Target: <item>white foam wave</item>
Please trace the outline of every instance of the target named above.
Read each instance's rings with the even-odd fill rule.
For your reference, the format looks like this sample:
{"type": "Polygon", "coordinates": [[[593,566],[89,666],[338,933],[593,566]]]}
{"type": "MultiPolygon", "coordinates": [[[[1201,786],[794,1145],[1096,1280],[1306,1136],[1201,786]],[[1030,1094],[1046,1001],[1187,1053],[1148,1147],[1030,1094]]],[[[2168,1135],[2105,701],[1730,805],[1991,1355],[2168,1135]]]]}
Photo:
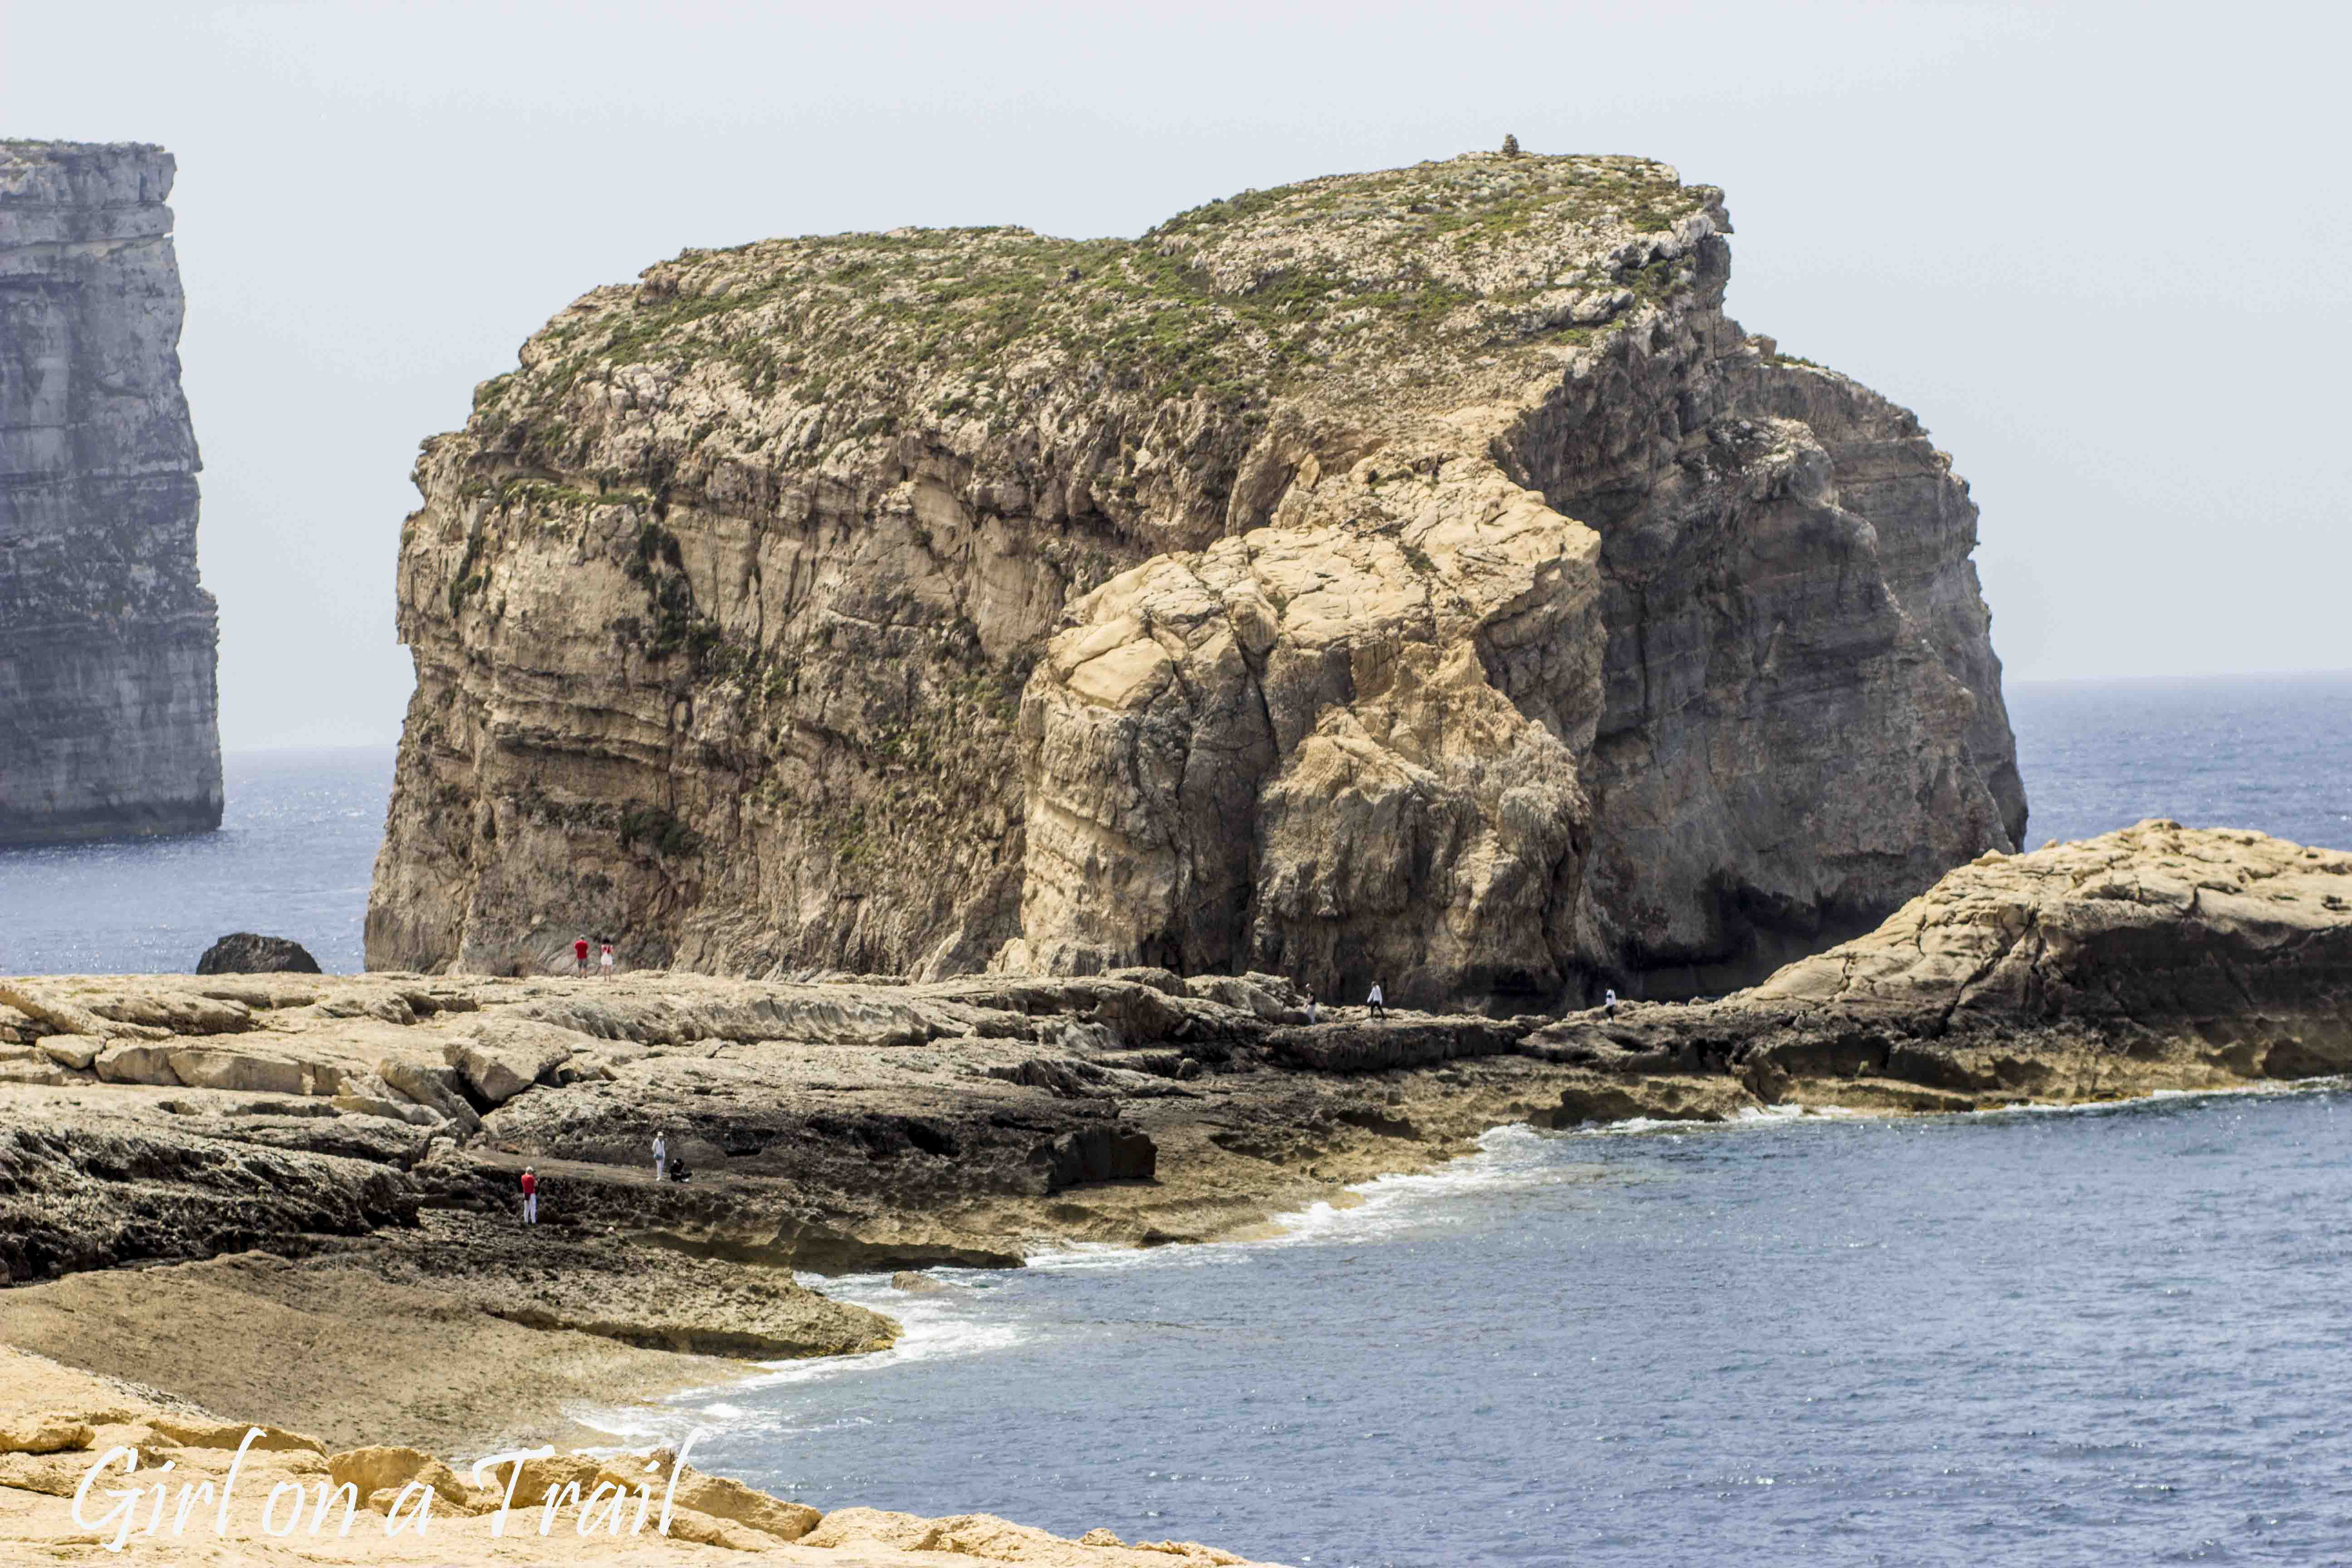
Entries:
{"type": "Polygon", "coordinates": [[[2193,1089],[2157,1089],[2118,1100],[2059,1102],[2029,1101],[2008,1105],[1978,1108],[1963,1114],[1980,1118],[2019,1114],[2060,1115],[2067,1114],[2097,1115],[2111,1114],[2172,1101],[2256,1098],[2289,1097],[2315,1092],[2340,1091],[2352,1087],[2352,1079],[2340,1078],[2270,1080],[2193,1089]]]}
{"type": "Polygon", "coordinates": [[[1032,1268],[1048,1271],[1213,1267],[1230,1259],[1237,1251],[1359,1242],[1412,1228],[1464,1223],[1469,1211],[1459,1200],[1473,1194],[1523,1189],[1594,1179],[1597,1168],[1561,1162],[1554,1141],[1524,1123],[1493,1128],[1477,1138],[1478,1151],[1427,1172],[1385,1175],[1343,1188],[1345,1202],[1323,1201],[1273,1217],[1274,1233],[1248,1239],[1143,1249],[1099,1243],[1061,1244],[1033,1252],[1026,1260],[1032,1268]]]}
{"type": "Polygon", "coordinates": [[[787,1412],[766,1410],[737,1401],[770,1389],[876,1373],[927,1362],[1009,1349],[1033,1337],[1034,1331],[1019,1323],[973,1314],[978,1302],[966,1296],[910,1297],[887,1287],[887,1277],[875,1274],[825,1281],[826,1294],[885,1312],[899,1321],[903,1332],[889,1349],[870,1353],[759,1363],[759,1372],[726,1384],[689,1389],[652,1405],[580,1410],[569,1413],[581,1423],[622,1438],[622,1447],[678,1442],[688,1431],[802,1431],[787,1412]]]}
{"type": "MultiPolygon", "coordinates": [[[[979,1354],[1011,1348],[1032,1336],[1018,1323],[971,1315],[968,1305],[961,1301],[917,1297],[890,1301],[861,1301],[898,1319],[904,1332],[889,1349],[859,1356],[834,1356],[761,1363],[763,1371],[736,1387],[748,1392],[789,1384],[824,1382],[931,1361],[979,1354]]],[[[835,1291],[837,1299],[852,1299],[845,1292],[835,1291]]]]}
{"type": "MultiPolygon", "coordinates": [[[[1594,1181],[1605,1173],[1602,1166],[1563,1158],[1564,1147],[1591,1137],[1716,1135],[1790,1127],[1801,1121],[1894,1120],[1901,1113],[1849,1108],[1780,1106],[1746,1110],[1727,1123],[1639,1119],[1549,1132],[1517,1123],[1491,1129],[1477,1139],[1478,1152],[1426,1172],[1382,1176],[1345,1188],[1346,1202],[1318,1202],[1273,1219],[1274,1234],[1252,1239],[1144,1248],[1097,1243],[1061,1244],[1034,1252],[1026,1260],[1031,1269],[1045,1272],[1220,1267],[1244,1250],[1362,1243],[1413,1229],[1465,1223],[1473,1211],[1471,1195],[1594,1181]]],[[[884,1273],[832,1277],[814,1282],[827,1294],[898,1318],[905,1332],[889,1350],[863,1355],[770,1363],[742,1382],[684,1393],[658,1405],[572,1412],[575,1419],[623,1437],[628,1445],[678,1441],[689,1428],[804,1435],[824,1427],[801,1425],[790,1411],[761,1410],[736,1400],[763,1390],[875,1374],[922,1363],[1013,1349],[1047,1330],[997,1314],[986,1296],[1002,1278],[988,1271],[940,1269],[929,1277],[949,1288],[937,1295],[910,1295],[893,1287],[884,1273]]],[[[2110,1112],[2158,1100],[2347,1087],[2342,1079],[2319,1083],[2263,1084],[2212,1090],[2161,1090],[2135,1100],[2000,1107],[1965,1113],[1973,1116],[2110,1112]]]]}

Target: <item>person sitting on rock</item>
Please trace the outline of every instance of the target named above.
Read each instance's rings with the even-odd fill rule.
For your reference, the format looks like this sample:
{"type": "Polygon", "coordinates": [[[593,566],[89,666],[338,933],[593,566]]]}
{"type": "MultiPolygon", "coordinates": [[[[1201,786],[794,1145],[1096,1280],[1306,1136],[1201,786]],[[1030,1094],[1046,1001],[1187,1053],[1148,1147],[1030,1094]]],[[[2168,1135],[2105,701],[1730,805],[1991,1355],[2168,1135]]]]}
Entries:
{"type": "Polygon", "coordinates": [[[1385,1019],[1384,984],[1376,978],[1368,994],[1367,1004],[1371,1018],[1385,1019]]]}
{"type": "Polygon", "coordinates": [[[527,1226],[535,1226],[537,1222],[537,1184],[534,1169],[527,1165],[520,1178],[520,1186],[523,1196],[523,1223],[527,1226]]]}

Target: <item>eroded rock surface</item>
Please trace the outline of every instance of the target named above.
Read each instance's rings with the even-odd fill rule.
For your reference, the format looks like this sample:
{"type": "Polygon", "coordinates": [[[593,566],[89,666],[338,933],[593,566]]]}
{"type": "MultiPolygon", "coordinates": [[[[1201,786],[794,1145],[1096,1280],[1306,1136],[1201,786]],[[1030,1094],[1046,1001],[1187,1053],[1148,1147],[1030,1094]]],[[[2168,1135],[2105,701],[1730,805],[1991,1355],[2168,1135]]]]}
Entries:
{"type": "Polygon", "coordinates": [[[215,675],[217,614],[197,572],[198,458],[176,356],[184,309],[166,202],[176,169],[172,155],[157,146],[0,141],[0,845],[215,829],[223,811],[215,675]]]}
{"type": "Polygon", "coordinates": [[[259,1246],[300,1256],[453,1210],[510,1221],[521,1167],[536,1164],[547,1227],[622,1236],[689,1256],[831,1271],[945,1264],[1005,1265],[1057,1240],[1135,1242],[1227,1234],[1369,1175],[1439,1161],[1497,1121],[1725,1117],[1778,1102],[1933,1110],[2303,1079],[2352,1068],[2352,856],[2154,822],[2094,840],[1964,865],[1874,931],[1719,1001],[1505,1017],[1329,1007],[1309,1025],[1299,994],[1273,974],[1181,978],[1153,968],[1078,976],[765,983],[670,972],[602,980],[328,976],[317,991],[159,977],[0,984],[17,1019],[0,1061],[0,1258],[16,1278],[259,1246]],[[657,1132],[691,1181],[654,1183],[649,1145],[657,1132]]]}
{"type": "Polygon", "coordinates": [[[220,938],[199,957],[194,972],[202,975],[275,973],[320,973],[317,960],[299,943],[290,939],[251,932],[234,932],[220,938]]]}
{"type": "MultiPolygon", "coordinates": [[[[424,1448],[380,1442],[343,1447],[298,1430],[227,1419],[150,1388],[0,1346],[0,1547],[13,1562],[110,1563],[142,1547],[178,1564],[263,1568],[318,1563],[447,1565],[455,1563],[711,1564],[759,1561],[877,1568],[971,1561],[1071,1568],[1252,1568],[1236,1554],[1190,1542],[1129,1543],[1104,1529],[1074,1542],[982,1514],[933,1520],[854,1507],[824,1514],[683,1463],[674,1450],[560,1452],[476,1474],[424,1448]],[[82,1479],[118,1448],[136,1452],[142,1467],[200,1490],[195,1516],[158,1514],[157,1530],[94,1491],[84,1515],[108,1521],[98,1530],[74,1522],[72,1502],[82,1479]],[[289,1496],[299,1523],[288,1528],[289,1496]],[[240,1457],[248,1430],[259,1436],[240,1457]]],[[[119,1454],[102,1473],[110,1480],[128,1473],[119,1454]]]]}
{"type": "Polygon", "coordinates": [[[618,933],[624,962],[769,977],[823,969],[914,974],[1275,972],[1330,1002],[1384,979],[1391,1000],[1513,1014],[1643,983],[1653,994],[1721,991],[1877,921],[1954,864],[2019,840],[2026,811],[1971,554],[1976,515],[1964,487],[1908,413],[1743,331],[1723,312],[1730,226],[1719,193],[1642,159],[1479,155],[1243,195],[1183,213],[1135,241],[1061,241],[1018,229],[898,231],[690,252],[576,301],[524,346],[519,370],[484,384],[465,429],[427,443],[399,557],[400,629],[418,668],[367,926],[372,965],[533,973],[562,966],[577,925],[618,933]]]}
{"type": "MultiPolygon", "coordinates": [[[[1748,1105],[1780,1102],[1936,1111],[2032,1100],[2063,1102],[2352,1072],[2352,856],[2248,833],[2189,829],[2156,820],[2100,837],[2013,857],[1988,856],[1953,871],[1870,934],[1785,967],[1758,987],[1704,1005],[1626,1005],[1612,1019],[1583,1013],[1529,1036],[1523,1049],[1616,1076],[1618,1095],[1679,1075],[1725,1074],[1745,1085],[1748,1105]]],[[[1661,1112],[1611,1100],[1581,1120],[1661,1112]]]]}
{"type": "MultiPolygon", "coordinates": [[[[2352,1071],[2352,855],[2155,821],[2096,839],[1966,864],[1872,931],[1719,1001],[1508,1017],[1328,1008],[1309,1024],[1300,996],[1273,974],[1190,977],[1143,968],[1085,976],[767,983],[676,973],[588,978],[57,976],[0,984],[0,1261],[17,1288],[0,1292],[0,1337],[152,1383],[206,1366],[206,1398],[358,1442],[484,1430],[515,1384],[574,1400],[719,1380],[703,1356],[856,1352],[896,1331],[887,1319],[817,1297],[782,1272],[1015,1265],[1033,1248],[1069,1241],[1147,1245],[1241,1236],[1378,1174],[1432,1166],[1507,1121],[1557,1128],[1629,1118],[1717,1121],[1772,1109],[1943,1111],[2280,1083],[2352,1071]],[[291,1384],[274,1358],[220,1354],[221,1323],[257,1337],[299,1335],[327,1372],[291,1384]],[[657,1131],[692,1180],[655,1182],[648,1146],[657,1131]],[[518,1176],[535,1169],[541,1225],[521,1228],[518,1176]]],[[[921,1521],[830,1516],[827,1541],[929,1539],[921,1521]]],[[[1014,1542],[997,1528],[955,1524],[953,1540],[1014,1542]]]]}

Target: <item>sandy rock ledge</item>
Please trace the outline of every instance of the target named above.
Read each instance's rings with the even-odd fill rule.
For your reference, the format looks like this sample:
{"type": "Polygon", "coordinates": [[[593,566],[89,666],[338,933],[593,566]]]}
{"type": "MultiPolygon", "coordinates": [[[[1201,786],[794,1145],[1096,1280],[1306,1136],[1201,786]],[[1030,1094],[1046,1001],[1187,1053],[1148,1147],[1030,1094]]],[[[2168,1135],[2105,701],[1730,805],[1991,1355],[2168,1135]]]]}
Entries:
{"type": "Polygon", "coordinates": [[[1075,1542],[982,1514],[931,1521],[855,1507],[824,1514],[678,1465],[670,1451],[604,1457],[557,1453],[490,1469],[479,1483],[414,1447],[374,1446],[338,1451],[300,1432],[226,1420],[140,1387],[0,1346],[0,1555],[12,1562],[252,1565],[339,1563],[719,1563],[758,1559],[845,1567],[986,1561],[1085,1568],[1159,1568],[1243,1564],[1244,1558],[1190,1542],[1127,1545],[1105,1530],[1075,1542]],[[153,1485],[160,1480],[175,1505],[183,1486],[215,1489],[186,1511],[152,1512],[153,1485]],[[98,1467],[102,1479],[90,1488],[76,1522],[74,1494],[98,1467]]]}

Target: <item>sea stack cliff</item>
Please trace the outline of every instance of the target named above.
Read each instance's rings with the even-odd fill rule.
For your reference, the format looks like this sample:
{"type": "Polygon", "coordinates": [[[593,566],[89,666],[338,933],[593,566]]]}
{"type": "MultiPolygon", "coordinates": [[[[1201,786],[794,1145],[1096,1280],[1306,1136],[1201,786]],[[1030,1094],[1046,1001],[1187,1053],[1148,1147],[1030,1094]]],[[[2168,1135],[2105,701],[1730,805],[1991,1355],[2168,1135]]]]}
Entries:
{"type": "Polygon", "coordinates": [[[1660,996],[1721,991],[1874,923],[1955,865],[2021,838],[2026,808],[1973,564],[1976,509],[1914,416],[1842,376],[1780,354],[1723,313],[1731,228],[1720,192],[1643,160],[1499,153],[1253,192],[1182,213],[1136,240],[1061,241],[1018,229],[891,231],[691,252],[577,300],[523,347],[520,369],[482,384],[465,428],[426,442],[399,555],[399,626],[418,668],[366,931],[372,967],[523,972],[558,962],[581,928],[618,935],[625,961],[755,975],[805,970],[1089,974],[1128,964],[1282,974],[1328,998],[1385,979],[1391,1000],[1529,1012],[1621,984],[1660,996]]]}
{"type": "Polygon", "coordinates": [[[198,458],[176,355],[184,307],[172,239],[173,155],[153,145],[0,142],[0,845],[208,830],[219,826],[224,801],[216,725],[216,612],[197,574],[198,458]]]}

